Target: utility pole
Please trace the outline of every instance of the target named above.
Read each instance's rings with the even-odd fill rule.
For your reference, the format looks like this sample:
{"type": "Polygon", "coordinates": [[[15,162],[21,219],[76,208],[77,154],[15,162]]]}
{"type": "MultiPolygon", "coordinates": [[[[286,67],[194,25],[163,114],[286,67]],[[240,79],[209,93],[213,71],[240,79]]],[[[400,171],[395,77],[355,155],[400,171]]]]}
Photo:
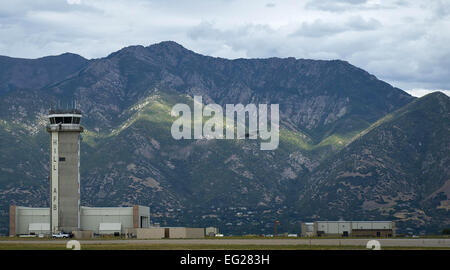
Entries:
{"type": "Polygon", "coordinates": [[[274,223],[274,234],[275,238],[277,235],[277,226],[281,225],[280,224],[280,223],[277,219],[274,223]]]}

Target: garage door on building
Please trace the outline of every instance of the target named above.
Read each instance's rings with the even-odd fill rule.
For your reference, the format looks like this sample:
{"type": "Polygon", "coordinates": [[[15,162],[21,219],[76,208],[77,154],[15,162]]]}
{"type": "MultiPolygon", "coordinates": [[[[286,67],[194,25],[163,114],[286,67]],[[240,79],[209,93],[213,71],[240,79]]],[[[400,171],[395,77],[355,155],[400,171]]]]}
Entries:
{"type": "Polygon", "coordinates": [[[100,223],[99,226],[99,234],[120,234],[121,232],[121,227],[122,229],[121,223],[100,223]]]}
{"type": "Polygon", "coordinates": [[[48,223],[31,223],[29,224],[28,233],[31,234],[49,234],[50,232],[50,224],[48,223]]]}

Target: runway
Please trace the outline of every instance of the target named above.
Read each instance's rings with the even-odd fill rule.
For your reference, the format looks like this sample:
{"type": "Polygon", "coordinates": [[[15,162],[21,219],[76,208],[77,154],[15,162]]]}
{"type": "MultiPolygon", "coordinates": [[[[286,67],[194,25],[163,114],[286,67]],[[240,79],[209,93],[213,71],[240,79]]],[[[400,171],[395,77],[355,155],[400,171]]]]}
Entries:
{"type": "MultiPolygon", "coordinates": [[[[223,245],[225,249],[227,245],[273,245],[287,246],[285,245],[321,246],[365,246],[369,240],[376,240],[380,242],[381,246],[396,247],[435,247],[450,248],[450,239],[427,238],[421,239],[399,239],[391,238],[389,239],[165,239],[143,240],[132,239],[114,240],[79,240],[81,245],[98,244],[111,244],[144,245],[160,244],[171,245],[223,245]]],[[[48,244],[52,243],[57,244],[63,244],[70,240],[37,240],[31,239],[29,240],[0,240],[0,244],[48,244]]]]}

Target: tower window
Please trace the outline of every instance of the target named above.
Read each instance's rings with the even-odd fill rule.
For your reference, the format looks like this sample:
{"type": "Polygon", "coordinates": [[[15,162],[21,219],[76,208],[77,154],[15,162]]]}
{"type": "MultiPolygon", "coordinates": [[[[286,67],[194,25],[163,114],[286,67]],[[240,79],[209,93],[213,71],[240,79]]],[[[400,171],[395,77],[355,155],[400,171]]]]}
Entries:
{"type": "Polygon", "coordinates": [[[67,124],[71,124],[72,122],[72,117],[64,117],[64,121],[63,119],[64,122],[62,123],[67,124]]]}
{"type": "Polygon", "coordinates": [[[65,157],[59,157],[59,161],[61,162],[62,161],[66,161],[65,157]]]}
{"type": "Polygon", "coordinates": [[[56,117],[55,120],[56,124],[63,123],[63,117],[56,117]]]}

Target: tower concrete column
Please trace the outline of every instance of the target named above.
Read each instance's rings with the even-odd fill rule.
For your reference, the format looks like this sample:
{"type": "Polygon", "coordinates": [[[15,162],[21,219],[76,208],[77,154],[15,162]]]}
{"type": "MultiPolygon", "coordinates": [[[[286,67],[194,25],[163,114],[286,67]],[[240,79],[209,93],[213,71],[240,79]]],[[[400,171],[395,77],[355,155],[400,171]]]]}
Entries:
{"type": "Polygon", "coordinates": [[[80,175],[79,171],[80,157],[80,134],[84,128],[80,126],[81,114],[80,110],[51,110],[48,116],[50,124],[46,127],[51,136],[50,175],[51,186],[50,228],[52,233],[76,231],[80,229],[80,175]]]}

